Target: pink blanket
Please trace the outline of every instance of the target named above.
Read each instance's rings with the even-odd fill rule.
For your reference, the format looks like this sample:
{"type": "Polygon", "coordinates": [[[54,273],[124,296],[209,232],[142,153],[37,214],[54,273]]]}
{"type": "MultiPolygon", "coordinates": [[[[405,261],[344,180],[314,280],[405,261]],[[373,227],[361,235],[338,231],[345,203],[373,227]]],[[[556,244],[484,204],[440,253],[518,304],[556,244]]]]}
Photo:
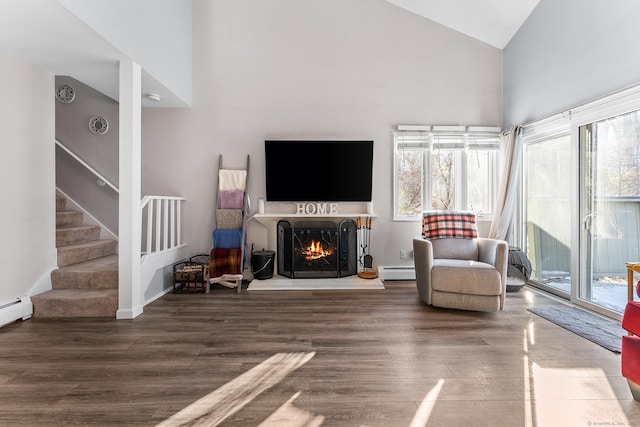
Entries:
{"type": "Polygon", "coordinates": [[[240,190],[223,190],[218,192],[218,196],[220,205],[220,209],[242,209],[244,202],[244,191],[240,190]]]}

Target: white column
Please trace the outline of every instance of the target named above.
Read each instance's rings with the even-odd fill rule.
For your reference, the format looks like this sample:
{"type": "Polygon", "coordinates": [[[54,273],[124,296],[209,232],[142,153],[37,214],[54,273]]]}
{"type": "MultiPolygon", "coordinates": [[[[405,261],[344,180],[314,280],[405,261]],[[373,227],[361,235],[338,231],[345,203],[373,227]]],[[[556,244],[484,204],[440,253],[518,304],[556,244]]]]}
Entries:
{"type": "Polygon", "coordinates": [[[119,234],[119,306],[116,315],[116,319],[133,319],[143,312],[141,284],[141,212],[140,207],[141,195],[141,66],[127,59],[121,61],[119,67],[119,234]]]}

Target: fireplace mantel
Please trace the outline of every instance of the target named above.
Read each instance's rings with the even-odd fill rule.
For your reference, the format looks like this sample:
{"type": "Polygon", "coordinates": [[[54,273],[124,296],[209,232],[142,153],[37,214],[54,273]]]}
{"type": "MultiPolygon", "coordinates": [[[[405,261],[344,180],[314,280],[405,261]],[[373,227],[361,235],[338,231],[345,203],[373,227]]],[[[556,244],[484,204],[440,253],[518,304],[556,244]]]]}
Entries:
{"type": "MultiPolygon", "coordinates": [[[[265,213],[263,214],[257,213],[249,217],[249,221],[253,220],[266,227],[270,232],[273,227],[275,232],[275,225],[279,220],[300,219],[342,219],[369,218],[374,219],[379,216],[375,214],[363,213],[347,213],[325,214],[306,214],[284,213],[265,213]]],[[[276,241],[269,236],[269,246],[276,241]]]]}
{"type": "Polygon", "coordinates": [[[298,219],[311,218],[315,219],[320,218],[345,219],[362,217],[360,218],[377,218],[378,214],[360,213],[347,213],[325,214],[307,214],[285,213],[265,213],[263,214],[257,213],[249,217],[250,220],[255,220],[262,223],[267,223],[274,220],[287,219],[298,219]]]}

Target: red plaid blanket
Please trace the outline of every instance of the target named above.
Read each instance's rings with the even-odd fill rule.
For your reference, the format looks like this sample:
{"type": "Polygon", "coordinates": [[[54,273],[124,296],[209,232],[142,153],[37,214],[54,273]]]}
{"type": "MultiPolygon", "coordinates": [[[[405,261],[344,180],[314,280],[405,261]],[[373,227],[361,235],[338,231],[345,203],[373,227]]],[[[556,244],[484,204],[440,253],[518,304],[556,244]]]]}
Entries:
{"type": "Polygon", "coordinates": [[[242,249],[239,248],[235,249],[212,249],[210,255],[209,274],[211,278],[219,277],[225,274],[240,274],[242,251],[242,249]]]}
{"type": "Polygon", "coordinates": [[[422,236],[428,239],[447,238],[465,238],[469,239],[478,237],[475,214],[471,213],[441,211],[439,212],[424,212],[422,224],[422,236]]]}

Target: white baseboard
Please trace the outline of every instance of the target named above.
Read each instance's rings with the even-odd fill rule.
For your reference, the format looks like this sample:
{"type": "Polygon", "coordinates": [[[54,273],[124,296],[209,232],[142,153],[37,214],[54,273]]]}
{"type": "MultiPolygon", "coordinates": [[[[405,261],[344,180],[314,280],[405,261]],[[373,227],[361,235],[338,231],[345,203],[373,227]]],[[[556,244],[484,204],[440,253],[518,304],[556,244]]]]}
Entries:
{"type": "Polygon", "coordinates": [[[378,275],[380,279],[384,281],[401,280],[415,280],[415,268],[412,266],[378,266],[378,275]]]}
{"type": "Polygon", "coordinates": [[[53,248],[54,251],[56,251],[56,255],[54,259],[56,260],[55,265],[53,268],[47,270],[34,284],[27,294],[30,296],[37,295],[53,289],[51,279],[51,274],[53,271],[58,269],[57,264],[57,252],[56,248],[53,248]]]}
{"type": "Polygon", "coordinates": [[[118,309],[116,312],[116,319],[133,319],[142,314],[143,312],[143,307],[144,306],[140,305],[139,306],[129,309],[118,309]]]}
{"type": "Polygon", "coordinates": [[[3,302],[5,303],[0,304],[0,327],[8,324],[20,319],[23,320],[29,319],[33,313],[33,306],[30,297],[24,296],[14,300],[3,302]]]}

